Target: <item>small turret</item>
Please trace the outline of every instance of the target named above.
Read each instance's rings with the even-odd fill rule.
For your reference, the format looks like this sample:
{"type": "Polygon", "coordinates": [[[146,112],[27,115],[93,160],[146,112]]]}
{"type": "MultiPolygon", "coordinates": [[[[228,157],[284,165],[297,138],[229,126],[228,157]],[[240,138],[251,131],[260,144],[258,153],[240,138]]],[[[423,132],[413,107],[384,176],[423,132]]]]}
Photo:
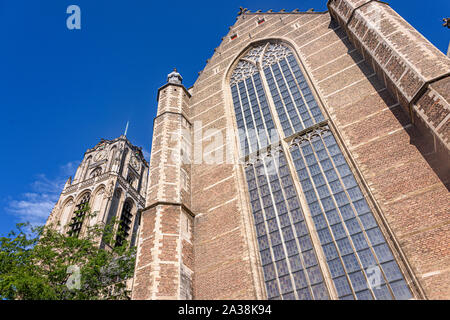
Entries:
{"type": "Polygon", "coordinates": [[[167,81],[168,83],[177,84],[182,84],[182,81],[183,79],[179,72],[178,74],[176,67],[170,74],[169,73],[167,77],[167,81]]]}
{"type": "Polygon", "coordinates": [[[66,182],[64,188],[65,189],[70,186],[71,186],[72,182],[72,176],[70,176],[66,182]]]}

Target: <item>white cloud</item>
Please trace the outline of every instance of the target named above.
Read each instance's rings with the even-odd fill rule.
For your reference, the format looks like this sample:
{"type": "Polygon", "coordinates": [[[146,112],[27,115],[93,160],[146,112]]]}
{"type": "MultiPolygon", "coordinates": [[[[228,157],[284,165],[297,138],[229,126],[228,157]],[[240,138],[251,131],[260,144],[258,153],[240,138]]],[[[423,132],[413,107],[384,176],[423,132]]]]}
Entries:
{"type": "Polygon", "coordinates": [[[29,222],[34,225],[40,225],[45,223],[57,200],[53,199],[48,195],[44,194],[29,193],[24,195],[23,200],[11,200],[9,203],[8,211],[18,217],[21,222],[29,222]]]}
{"type": "Polygon", "coordinates": [[[149,162],[150,160],[150,152],[149,152],[145,149],[142,150],[144,158],[149,162]]]}
{"type": "Polygon", "coordinates": [[[69,175],[74,175],[77,166],[77,162],[69,162],[59,168],[58,176],[52,180],[43,174],[38,174],[35,179],[30,185],[30,191],[23,194],[16,198],[9,200],[7,208],[8,212],[16,217],[21,222],[29,222],[33,225],[41,225],[45,223],[51,211],[58,200],[60,194],[69,175]]]}
{"type": "Polygon", "coordinates": [[[71,161],[66,164],[61,166],[60,168],[61,174],[69,176],[74,175],[79,164],[79,161],[71,161]]]}

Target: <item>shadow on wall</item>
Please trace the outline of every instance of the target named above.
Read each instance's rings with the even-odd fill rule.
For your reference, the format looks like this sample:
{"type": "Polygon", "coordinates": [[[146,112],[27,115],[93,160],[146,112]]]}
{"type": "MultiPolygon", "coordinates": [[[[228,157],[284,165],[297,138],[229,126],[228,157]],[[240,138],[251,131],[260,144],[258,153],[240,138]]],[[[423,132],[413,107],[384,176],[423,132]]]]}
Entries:
{"type": "MultiPolygon", "coordinates": [[[[444,185],[450,192],[450,153],[441,146],[435,149],[434,137],[425,126],[425,125],[416,120],[414,124],[413,124],[409,114],[401,107],[389,109],[400,124],[404,127],[410,124],[413,125],[405,128],[405,132],[407,132],[410,137],[410,144],[415,146],[444,185]]],[[[375,77],[368,79],[373,87],[378,90],[378,88],[387,88],[389,95],[388,97],[381,95],[380,96],[386,103],[388,105],[392,104],[392,101],[399,102],[390,91],[388,86],[384,85],[384,80],[381,75],[377,72],[375,77]]],[[[362,73],[367,74],[372,74],[376,71],[365,61],[362,63],[356,64],[364,58],[361,55],[358,50],[349,54],[362,73]]],[[[337,24],[333,19],[329,26],[330,30],[336,28],[337,24]]],[[[348,53],[356,48],[350,43],[348,46],[348,53]]],[[[336,30],[333,31],[337,34],[336,30]]]]}

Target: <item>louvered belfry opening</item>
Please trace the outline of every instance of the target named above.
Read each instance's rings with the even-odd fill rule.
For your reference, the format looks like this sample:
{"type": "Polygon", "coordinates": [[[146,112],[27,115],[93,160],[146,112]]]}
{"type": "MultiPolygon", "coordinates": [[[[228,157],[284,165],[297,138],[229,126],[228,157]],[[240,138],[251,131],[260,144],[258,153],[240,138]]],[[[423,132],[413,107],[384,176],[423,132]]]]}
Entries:
{"type": "Polygon", "coordinates": [[[122,211],[118,228],[118,233],[116,237],[116,240],[115,247],[122,246],[124,243],[128,238],[130,233],[132,221],[132,217],[133,217],[131,212],[132,208],[132,206],[128,200],[124,204],[122,211]]]}
{"type": "Polygon", "coordinates": [[[68,234],[74,237],[78,237],[81,231],[85,217],[89,207],[90,195],[90,193],[87,193],[81,198],[79,202],[76,206],[76,210],[74,212],[70,223],[69,224],[69,230],[68,234]]]}

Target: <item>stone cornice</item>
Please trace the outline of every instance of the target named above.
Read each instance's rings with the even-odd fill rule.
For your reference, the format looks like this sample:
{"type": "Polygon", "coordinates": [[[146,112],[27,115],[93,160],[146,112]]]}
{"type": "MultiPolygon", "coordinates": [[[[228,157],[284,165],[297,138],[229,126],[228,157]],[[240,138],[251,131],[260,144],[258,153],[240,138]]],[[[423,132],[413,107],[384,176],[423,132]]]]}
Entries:
{"type": "Polygon", "coordinates": [[[184,113],[175,112],[169,111],[165,111],[158,115],[153,119],[153,127],[154,125],[154,124],[157,118],[158,118],[166,114],[170,114],[179,115],[183,117],[189,124],[190,125],[192,126],[192,124],[191,122],[184,113]]]}
{"type": "Polygon", "coordinates": [[[169,86],[174,86],[182,88],[186,94],[187,94],[190,99],[191,95],[187,89],[186,89],[184,85],[180,84],[171,83],[167,83],[158,89],[157,98],[157,102],[159,102],[159,95],[161,90],[167,88],[169,86]]]}
{"type": "Polygon", "coordinates": [[[193,217],[195,217],[195,213],[192,212],[185,204],[177,202],[176,202],[157,201],[142,209],[141,208],[141,212],[143,212],[150,209],[161,205],[172,206],[179,206],[184,210],[190,215],[193,217]]]}
{"type": "Polygon", "coordinates": [[[73,185],[69,186],[62,191],[62,194],[67,195],[74,192],[81,190],[79,189],[87,188],[112,178],[117,177],[120,185],[137,200],[142,207],[146,206],[145,205],[145,200],[143,196],[136,190],[121,176],[114,172],[109,171],[97,177],[91,178],[73,185]]]}

